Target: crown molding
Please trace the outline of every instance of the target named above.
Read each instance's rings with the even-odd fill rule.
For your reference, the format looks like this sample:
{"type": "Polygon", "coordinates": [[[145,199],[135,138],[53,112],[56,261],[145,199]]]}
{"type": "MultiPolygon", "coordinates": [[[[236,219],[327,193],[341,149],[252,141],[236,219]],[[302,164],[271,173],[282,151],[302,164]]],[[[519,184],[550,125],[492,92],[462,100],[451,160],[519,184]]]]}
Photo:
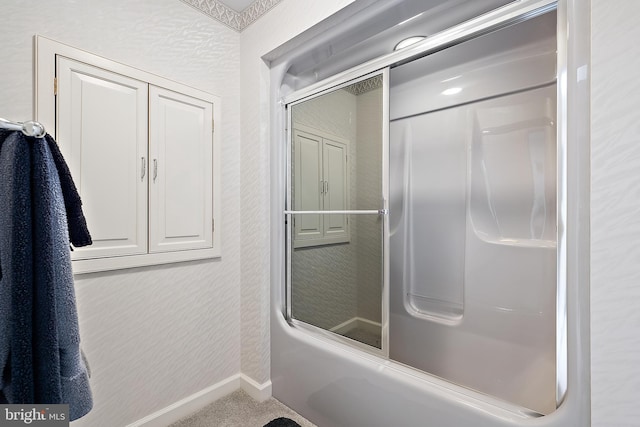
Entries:
{"type": "Polygon", "coordinates": [[[219,1],[215,0],[180,0],[183,2],[212,18],[215,19],[233,29],[240,32],[250,25],[276,5],[283,0],[256,0],[241,12],[237,12],[219,1]]]}

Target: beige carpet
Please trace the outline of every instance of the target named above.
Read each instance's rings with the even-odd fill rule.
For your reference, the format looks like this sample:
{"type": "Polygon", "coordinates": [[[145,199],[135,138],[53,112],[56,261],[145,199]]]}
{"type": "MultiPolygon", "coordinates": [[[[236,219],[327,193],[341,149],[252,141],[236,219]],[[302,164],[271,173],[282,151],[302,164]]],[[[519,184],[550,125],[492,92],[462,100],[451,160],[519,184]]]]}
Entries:
{"type": "Polygon", "coordinates": [[[206,407],[191,416],[171,425],[170,427],[262,427],[270,421],[280,417],[286,417],[295,421],[303,427],[316,427],[316,426],[280,402],[272,398],[260,403],[254,400],[242,390],[238,390],[206,407]]]}

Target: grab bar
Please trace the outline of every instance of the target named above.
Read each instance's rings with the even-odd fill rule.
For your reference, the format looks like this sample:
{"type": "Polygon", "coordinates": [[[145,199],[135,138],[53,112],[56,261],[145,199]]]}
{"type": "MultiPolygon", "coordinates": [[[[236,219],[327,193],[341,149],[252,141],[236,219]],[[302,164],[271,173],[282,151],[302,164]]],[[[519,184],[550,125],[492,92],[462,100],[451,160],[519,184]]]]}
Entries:
{"type": "Polygon", "coordinates": [[[388,209],[380,209],[376,210],[335,210],[313,211],[305,211],[285,210],[283,214],[289,215],[293,214],[300,215],[308,215],[315,214],[313,215],[322,214],[337,214],[360,215],[365,214],[372,215],[370,214],[384,215],[388,215],[389,212],[388,209]]]}

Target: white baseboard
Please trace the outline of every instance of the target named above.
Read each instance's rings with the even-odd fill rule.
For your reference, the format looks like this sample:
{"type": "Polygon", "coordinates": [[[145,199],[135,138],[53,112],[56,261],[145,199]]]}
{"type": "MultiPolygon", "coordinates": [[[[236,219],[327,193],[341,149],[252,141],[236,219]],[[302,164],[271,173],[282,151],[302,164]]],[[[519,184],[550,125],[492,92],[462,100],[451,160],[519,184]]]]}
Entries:
{"type": "Polygon", "coordinates": [[[259,402],[262,402],[270,398],[272,394],[272,384],[270,380],[262,384],[259,384],[255,381],[249,377],[243,374],[240,374],[241,388],[255,400],[259,402]]]}
{"type": "Polygon", "coordinates": [[[243,374],[236,374],[211,386],[180,400],[133,423],[125,427],[165,427],[170,424],[178,421],[194,413],[221,398],[241,388],[254,399],[260,402],[264,401],[271,397],[272,385],[270,380],[262,384],[259,384],[249,377],[243,374]]]}

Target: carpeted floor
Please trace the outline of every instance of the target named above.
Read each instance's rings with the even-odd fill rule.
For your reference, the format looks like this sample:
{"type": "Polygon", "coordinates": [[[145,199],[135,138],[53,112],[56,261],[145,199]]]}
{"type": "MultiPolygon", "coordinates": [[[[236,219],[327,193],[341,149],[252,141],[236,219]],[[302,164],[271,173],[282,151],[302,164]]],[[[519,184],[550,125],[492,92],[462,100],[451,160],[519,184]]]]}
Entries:
{"type": "Polygon", "coordinates": [[[272,398],[260,403],[254,400],[242,390],[238,390],[209,405],[191,416],[171,425],[170,427],[262,427],[272,420],[281,417],[286,417],[295,421],[303,427],[316,427],[316,426],[280,402],[272,398]]]}

